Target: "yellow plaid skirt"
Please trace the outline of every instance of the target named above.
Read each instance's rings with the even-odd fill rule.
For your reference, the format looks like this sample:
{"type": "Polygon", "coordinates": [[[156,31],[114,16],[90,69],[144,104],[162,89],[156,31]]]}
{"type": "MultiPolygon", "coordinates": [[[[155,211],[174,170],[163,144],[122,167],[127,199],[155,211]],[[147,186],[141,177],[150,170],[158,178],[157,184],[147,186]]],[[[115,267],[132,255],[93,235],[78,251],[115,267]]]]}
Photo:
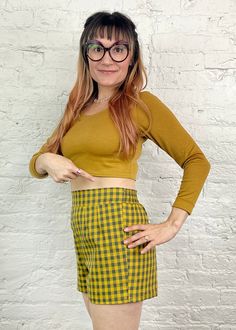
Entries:
{"type": "Polygon", "coordinates": [[[139,201],[137,195],[137,190],[120,187],[107,187],[105,188],[97,188],[85,190],[72,191],[71,227],[73,234],[76,255],[77,267],[77,289],[78,291],[87,293],[92,303],[99,304],[117,304],[140,301],[154,297],[158,295],[157,274],[156,247],[143,254],[139,253],[149,242],[137,246],[133,248],[129,248],[122,242],[127,238],[132,236],[141,230],[136,230],[128,232],[124,232],[124,228],[136,224],[149,224],[148,216],[144,207],[139,201]]]}

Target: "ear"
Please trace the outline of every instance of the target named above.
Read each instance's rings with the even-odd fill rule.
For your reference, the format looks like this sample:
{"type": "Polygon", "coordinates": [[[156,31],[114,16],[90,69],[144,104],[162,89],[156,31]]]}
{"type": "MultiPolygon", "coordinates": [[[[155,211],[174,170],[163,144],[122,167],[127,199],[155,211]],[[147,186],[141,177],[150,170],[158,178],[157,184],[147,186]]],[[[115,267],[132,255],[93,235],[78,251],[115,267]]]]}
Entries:
{"type": "Polygon", "coordinates": [[[129,65],[129,67],[133,67],[134,66],[134,62],[132,60],[129,65]]]}
{"type": "Polygon", "coordinates": [[[130,61],[129,66],[133,66],[133,58],[131,58],[130,61]]]}

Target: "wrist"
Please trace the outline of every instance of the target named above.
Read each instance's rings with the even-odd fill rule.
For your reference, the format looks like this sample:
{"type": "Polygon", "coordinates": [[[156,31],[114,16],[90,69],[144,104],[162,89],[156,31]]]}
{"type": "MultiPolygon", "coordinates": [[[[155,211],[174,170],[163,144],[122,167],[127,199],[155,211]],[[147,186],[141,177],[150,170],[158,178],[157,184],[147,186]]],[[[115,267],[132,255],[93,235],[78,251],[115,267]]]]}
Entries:
{"type": "Polygon", "coordinates": [[[36,160],[35,164],[35,168],[38,173],[44,175],[42,174],[47,174],[47,166],[48,154],[51,154],[47,152],[48,153],[44,153],[39,156],[36,160]]]}
{"type": "Polygon", "coordinates": [[[182,209],[174,207],[172,207],[172,210],[170,214],[167,219],[167,223],[168,222],[172,225],[178,230],[180,229],[186,220],[189,214],[188,213],[188,212],[182,209]]]}

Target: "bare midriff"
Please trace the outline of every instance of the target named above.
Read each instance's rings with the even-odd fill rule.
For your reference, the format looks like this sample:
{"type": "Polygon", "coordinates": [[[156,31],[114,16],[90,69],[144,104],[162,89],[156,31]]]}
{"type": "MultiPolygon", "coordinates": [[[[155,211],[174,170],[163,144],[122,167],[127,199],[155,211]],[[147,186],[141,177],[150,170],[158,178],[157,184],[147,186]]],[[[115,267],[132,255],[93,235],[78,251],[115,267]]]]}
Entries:
{"type": "Polygon", "coordinates": [[[81,176],[75,179],[71,180],[71,189],[72,191],[98,188],[113,187],[122,187],[136,190],[135,183],[136,181],[132,179],[126,178],[103,177],[95,177],[95,181],[91,181],[88,179],[81,176]]]}

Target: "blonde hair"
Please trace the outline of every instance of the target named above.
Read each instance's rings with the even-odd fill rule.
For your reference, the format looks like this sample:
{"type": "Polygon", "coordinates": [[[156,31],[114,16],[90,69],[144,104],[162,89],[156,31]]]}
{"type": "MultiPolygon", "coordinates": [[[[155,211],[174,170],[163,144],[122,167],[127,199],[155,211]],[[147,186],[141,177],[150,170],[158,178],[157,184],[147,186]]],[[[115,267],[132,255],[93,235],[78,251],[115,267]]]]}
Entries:
{"type": "Polygon", "coordinates": [[[86,20],[83,32],[80,39],[80,49],[78,61],[77,76],[76,81],[69,95],[68,101],[63,115],[51,138],[47,141],[47,152],[61,153],[60,144],[63,137],[73,124],[75,120],[79,117],[82,110],[92,104],[94,100],[98,95],[98,90],[97,83],[91,77],[89,70],[88,60],[86,55],[84,46],[86,42],[99,35],[103,39],[105,32],[108,39],[111,39],[114,32],[116,38],[121,35],[127,39],[131,47],[132,60],[126,77],[109,101],[108,105],[111,118],[118,129],[120,134],[120,145],[118,153],[123,159],[127,159],[134,154],[139,137],[139,129],[131,117],[132,108],[137,105],[141,106],[151,119],[150,112],[147,107],[141,100],[138,93],[147,86],[147,75],[141,57],[138,39],[134,23],[126,16],[118,12],[110,13],[103,11],[92,15],[86,20]]]}

